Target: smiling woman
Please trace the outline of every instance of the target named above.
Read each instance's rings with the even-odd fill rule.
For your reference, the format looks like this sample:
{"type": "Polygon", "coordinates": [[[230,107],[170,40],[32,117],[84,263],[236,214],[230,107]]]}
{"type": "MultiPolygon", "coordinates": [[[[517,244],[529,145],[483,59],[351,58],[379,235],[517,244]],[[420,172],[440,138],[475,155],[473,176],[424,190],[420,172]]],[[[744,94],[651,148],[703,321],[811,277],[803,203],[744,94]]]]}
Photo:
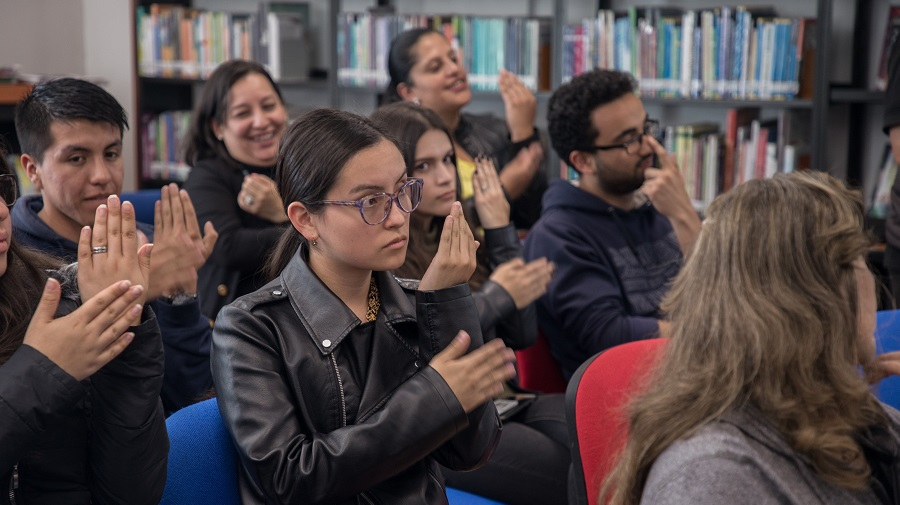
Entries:
{"type": "Polygon", "coordinates": [[[199,289],[203,313],[213,320],[220,308],[237,297],[257,289],[266,281],[260,273],[262,259],[275,244],[287,218],[272,178],[278,146],[287,122],[287,115],[279,89],[263,67],[255,62],[235,60],[220,65],[208,80],[192,115],[185,158],[193,166],[185,185],[192,196],[200,222],[211,221],[219,233],[219,240],[211,256],[199,272],[199,289]]]}

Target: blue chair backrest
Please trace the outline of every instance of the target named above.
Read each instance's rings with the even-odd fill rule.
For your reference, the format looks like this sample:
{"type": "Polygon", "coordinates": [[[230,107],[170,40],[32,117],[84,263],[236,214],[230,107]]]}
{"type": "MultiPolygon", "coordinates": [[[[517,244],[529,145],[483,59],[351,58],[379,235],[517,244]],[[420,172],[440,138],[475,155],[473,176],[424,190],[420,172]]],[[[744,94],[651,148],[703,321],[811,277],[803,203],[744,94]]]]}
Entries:
{"type": "Polygon", "coordinates": [[[145,189],[132,192],[124,192],[119,195],[121,200],[131,202],[135,209],[136,217],[136,221],[152,225],[154,224],[154,210],[155,202],[160,199],[160,189],[145,189]]]}
{"type": "Polygon", "coordinates": [[[170,443],[166,484],[161,505],[213,504],[222,505],[240,505],[238,482],[238,456],[230,436],[220,416],[215,397],[185,408],[170,416],[166,422],[170,443]]]}
{"type": "MultiPolygon", "coordinates": [[[[889,310],[877,312],[876,333],[877,352],[880,354],[895,351],[900,351],[900,310],[889,310]]],[[[878,386],[877,396],[881,401],[890,405],[900,410],[900,377],[889,377],[881,381],[878,386]]]]}
{"type": "MultiPolygon", "coordinates": [[[[240,505],[238,482],[238,458],[236,450],[219,413],[216,398],[211,398],[178,411],[166,420],[170,444],[166,486],[160,505],[214,504],[219,505],[240,505]]],[[[447,494],[450,505],[504,505],[498,502],[448,487],[447,494]]]]}

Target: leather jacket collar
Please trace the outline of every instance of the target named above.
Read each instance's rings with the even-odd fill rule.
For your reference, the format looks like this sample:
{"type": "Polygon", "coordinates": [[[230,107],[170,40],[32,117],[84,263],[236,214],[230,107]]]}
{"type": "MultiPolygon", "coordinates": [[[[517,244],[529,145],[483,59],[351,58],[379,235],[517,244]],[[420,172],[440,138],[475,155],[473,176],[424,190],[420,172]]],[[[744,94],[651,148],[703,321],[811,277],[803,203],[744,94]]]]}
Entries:
{"type": "MultiPolygon", "coordinates": [[[[286,291],[292,306],[297,313],[309,336],[323,355],[329,355],[351,331],[362,322],[318,277],[309,267],[307,246],[303,244],[280,276],[281,287],[286,291]],[[336,303],[325,303],[328,298],[334,299],[336,303]]],[[[399,322],[416,322],[416,310],[413,302],[393,276],[387,272],[372,272],[376,276],[381,302],[381,310],[389,326],[399,322]]]]}

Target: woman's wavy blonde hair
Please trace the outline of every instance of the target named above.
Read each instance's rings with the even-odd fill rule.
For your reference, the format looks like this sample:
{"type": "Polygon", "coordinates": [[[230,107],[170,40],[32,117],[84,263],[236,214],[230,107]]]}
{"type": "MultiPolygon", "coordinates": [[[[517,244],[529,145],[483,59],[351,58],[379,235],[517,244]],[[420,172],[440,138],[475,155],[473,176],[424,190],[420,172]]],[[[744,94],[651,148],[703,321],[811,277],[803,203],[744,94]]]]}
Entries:
{"type": "Polygon", "coordinates": [[[841,181],[819,172],[803,172],[746,182],[711,203],[695,248],[661,306],[670,318],[673,332],[667,350],[646,391],[629,405],[629,433],[627,444],[601,490],[601,503],[608,498],[611,504],[638,504],[652,463],[667,447],[734,409],[752,405],[777,427],[795,451],[809,458],[816,472],[829,483],[854,490],[867,486],[870,470],[854,435],[868,426],[886,423],[885,415],[858,370],[858,298],[853,261],[865,254],[869,241],[863,229],[863,207],[859,192],[849,190],[841,181]]]}

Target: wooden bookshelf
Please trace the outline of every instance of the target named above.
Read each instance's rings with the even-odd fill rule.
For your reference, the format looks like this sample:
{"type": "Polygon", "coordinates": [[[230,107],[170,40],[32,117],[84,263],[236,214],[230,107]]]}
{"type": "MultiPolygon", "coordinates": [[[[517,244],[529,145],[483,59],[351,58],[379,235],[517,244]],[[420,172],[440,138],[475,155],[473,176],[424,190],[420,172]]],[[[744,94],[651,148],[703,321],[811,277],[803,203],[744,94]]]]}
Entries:
{"type": "Polygon", "coordinates": [[[0,84],[0,105],[13,106],[16,104],[32,89],[33,85],[25,83],[15,83],[11,84],[0,84]]]}

